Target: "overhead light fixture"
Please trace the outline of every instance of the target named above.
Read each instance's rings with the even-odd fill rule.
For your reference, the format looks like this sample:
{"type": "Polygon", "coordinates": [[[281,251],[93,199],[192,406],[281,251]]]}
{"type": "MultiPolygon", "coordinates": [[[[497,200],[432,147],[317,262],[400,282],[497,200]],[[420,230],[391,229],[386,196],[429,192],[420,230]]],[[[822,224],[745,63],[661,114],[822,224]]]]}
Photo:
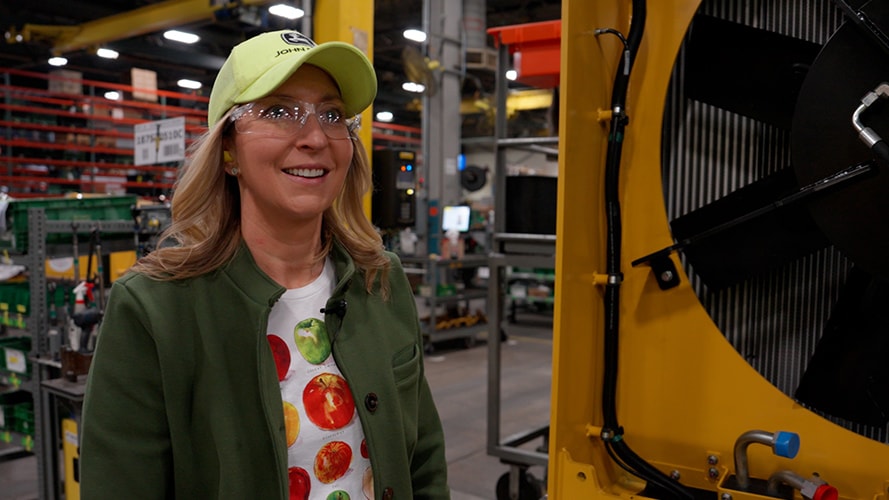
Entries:
{"type": "Polygon", "coordinates": [[[116,59],[119,57],[119,53],[115,50],[104,48],[99,48],[96,53],[99,57],[110,59],[116,59]]]}
{"type": "Polygon", "coordinates": [[[305,15],[305,12],[301,9],[285,4],[276,4],[268,8],[269,13],[281,17],[291,20],[299,19],[305,15]]]}
{"type": "Polygon", "coordinates": [[[106,99],[114,101],[121,100],[121,96],[120,92],[116,91],[108,91],[103,94],[106,99]]]}
{"type": "Polygon", "coordinates": [[[65,57],[53,57],[48,60],[48,63],[53,66],[59,67],[64,66],[66,65],[68,61],[65,57]]]}
{"type": "Polygon", "coordinates": [[[392,112],[388,111],[381,111],[377,113],[376,114],[376,119],[381,122],[387,122],[385,123],[391,122],[394,118],[394,116],[392,112]]]}
{"type": "Polygon", "coordinates": [[[194,90],[200,89],[203,86],[200,82],[188,79],[180,79],[177,83],[178,86],[184,88],[194,90]]]}
{"type": "Polygon", "coordinates": [[[402,85],[402,89],[409,92],[418,93],[422,93],[425,89],[424,85],[413,82],[404,82],[402,85]]]}
{"type": "Polygon", "coordinates": [[[511,81],[515,81],[517,78],[517,71],[515,70],[507,70],[505,74],[506,78],[511,81]]]}
{"type": "Polygon", "coordinates": [[[404,38],[417,42],[422,43],[426,41],[427,36],[425,32],[421,30],[413,29],[408,29],[403,32],[404,38]]]}
{"type": "Polygon", "coordinates": [[[198,35],[177,30],[169,30],[163,33],[164,38],[182,43],[191,44],[195,43],[201,39],[198,35]]]}

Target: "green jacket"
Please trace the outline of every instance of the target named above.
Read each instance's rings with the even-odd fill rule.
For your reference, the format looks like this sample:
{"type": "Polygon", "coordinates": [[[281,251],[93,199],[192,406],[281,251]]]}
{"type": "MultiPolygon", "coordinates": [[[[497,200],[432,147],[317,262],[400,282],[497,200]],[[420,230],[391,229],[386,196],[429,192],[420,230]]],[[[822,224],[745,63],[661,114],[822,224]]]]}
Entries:
{"type": "MultiPolygon", "coordinates": [[[[281,395],[273,357],[265,335],[270,309],[285,290],[259,269],[245,245],[233,260],[218,271],[190,280],[161,282],[133,273],[113,283],[87,384],[81,427],[81,495],[83,499],[285,499],[289,498],[285,428],[281,395]]],[[[338,283],[327,307],[347,301],[344,317],[327,311],[325,319],[337,363],[351,387],[373,467],[376,499],[449,499],[443,432],[424,373],[422,342],[414,299],[399,260],[392,254],[391,298],[387,301],[365,292],[364,279],[342,247],[336,246],[333,253],[338,283]]]]}

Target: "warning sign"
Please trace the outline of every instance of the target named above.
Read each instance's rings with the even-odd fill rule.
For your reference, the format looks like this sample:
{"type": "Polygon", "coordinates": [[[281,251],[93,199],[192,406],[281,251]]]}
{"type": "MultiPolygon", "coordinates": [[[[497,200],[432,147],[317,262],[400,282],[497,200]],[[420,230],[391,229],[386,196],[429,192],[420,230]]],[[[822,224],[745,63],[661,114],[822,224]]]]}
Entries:
{"type": "Polygon", "coordinates": [[[138,124],[134,128],[135,135],[134,140],[134,162],[137,166],[179,161],[183,160],[185,155],[185,117],[174,118],[138,124]]]}

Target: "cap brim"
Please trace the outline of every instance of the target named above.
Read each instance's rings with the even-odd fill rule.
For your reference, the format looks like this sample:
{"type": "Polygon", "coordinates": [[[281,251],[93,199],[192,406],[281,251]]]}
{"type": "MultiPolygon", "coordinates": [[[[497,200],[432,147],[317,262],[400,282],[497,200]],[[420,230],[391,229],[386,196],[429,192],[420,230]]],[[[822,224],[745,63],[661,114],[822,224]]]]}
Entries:
{"type": "Polygon", "coordinates": [[[328,42],[319,45],[303,54],[282,61],[271,68],[233,100],[236,105],[253,101],[270,94],[287,80],[304,64],[311,64],[322,69],[330,75],[339,87],[347,115],[357,115],[371,104],[376,96],[377,84],[375,72],[365,55],[352,45],[342,42],[328,42]]]}

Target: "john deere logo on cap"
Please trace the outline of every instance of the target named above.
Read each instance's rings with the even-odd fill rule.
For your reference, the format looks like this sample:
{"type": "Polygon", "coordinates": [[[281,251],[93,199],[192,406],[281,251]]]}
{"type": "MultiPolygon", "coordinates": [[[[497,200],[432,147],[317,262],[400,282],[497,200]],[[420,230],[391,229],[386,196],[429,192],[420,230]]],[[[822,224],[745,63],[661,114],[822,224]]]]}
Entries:
{"type": "Polygon", "coordinates": [[[306,45],[309,47],[313,47],[317,45],[311,39],[300,33],[295,31],[287,32],[281,34],[282,39],[287,43],[293,45],[306,45]]]}

